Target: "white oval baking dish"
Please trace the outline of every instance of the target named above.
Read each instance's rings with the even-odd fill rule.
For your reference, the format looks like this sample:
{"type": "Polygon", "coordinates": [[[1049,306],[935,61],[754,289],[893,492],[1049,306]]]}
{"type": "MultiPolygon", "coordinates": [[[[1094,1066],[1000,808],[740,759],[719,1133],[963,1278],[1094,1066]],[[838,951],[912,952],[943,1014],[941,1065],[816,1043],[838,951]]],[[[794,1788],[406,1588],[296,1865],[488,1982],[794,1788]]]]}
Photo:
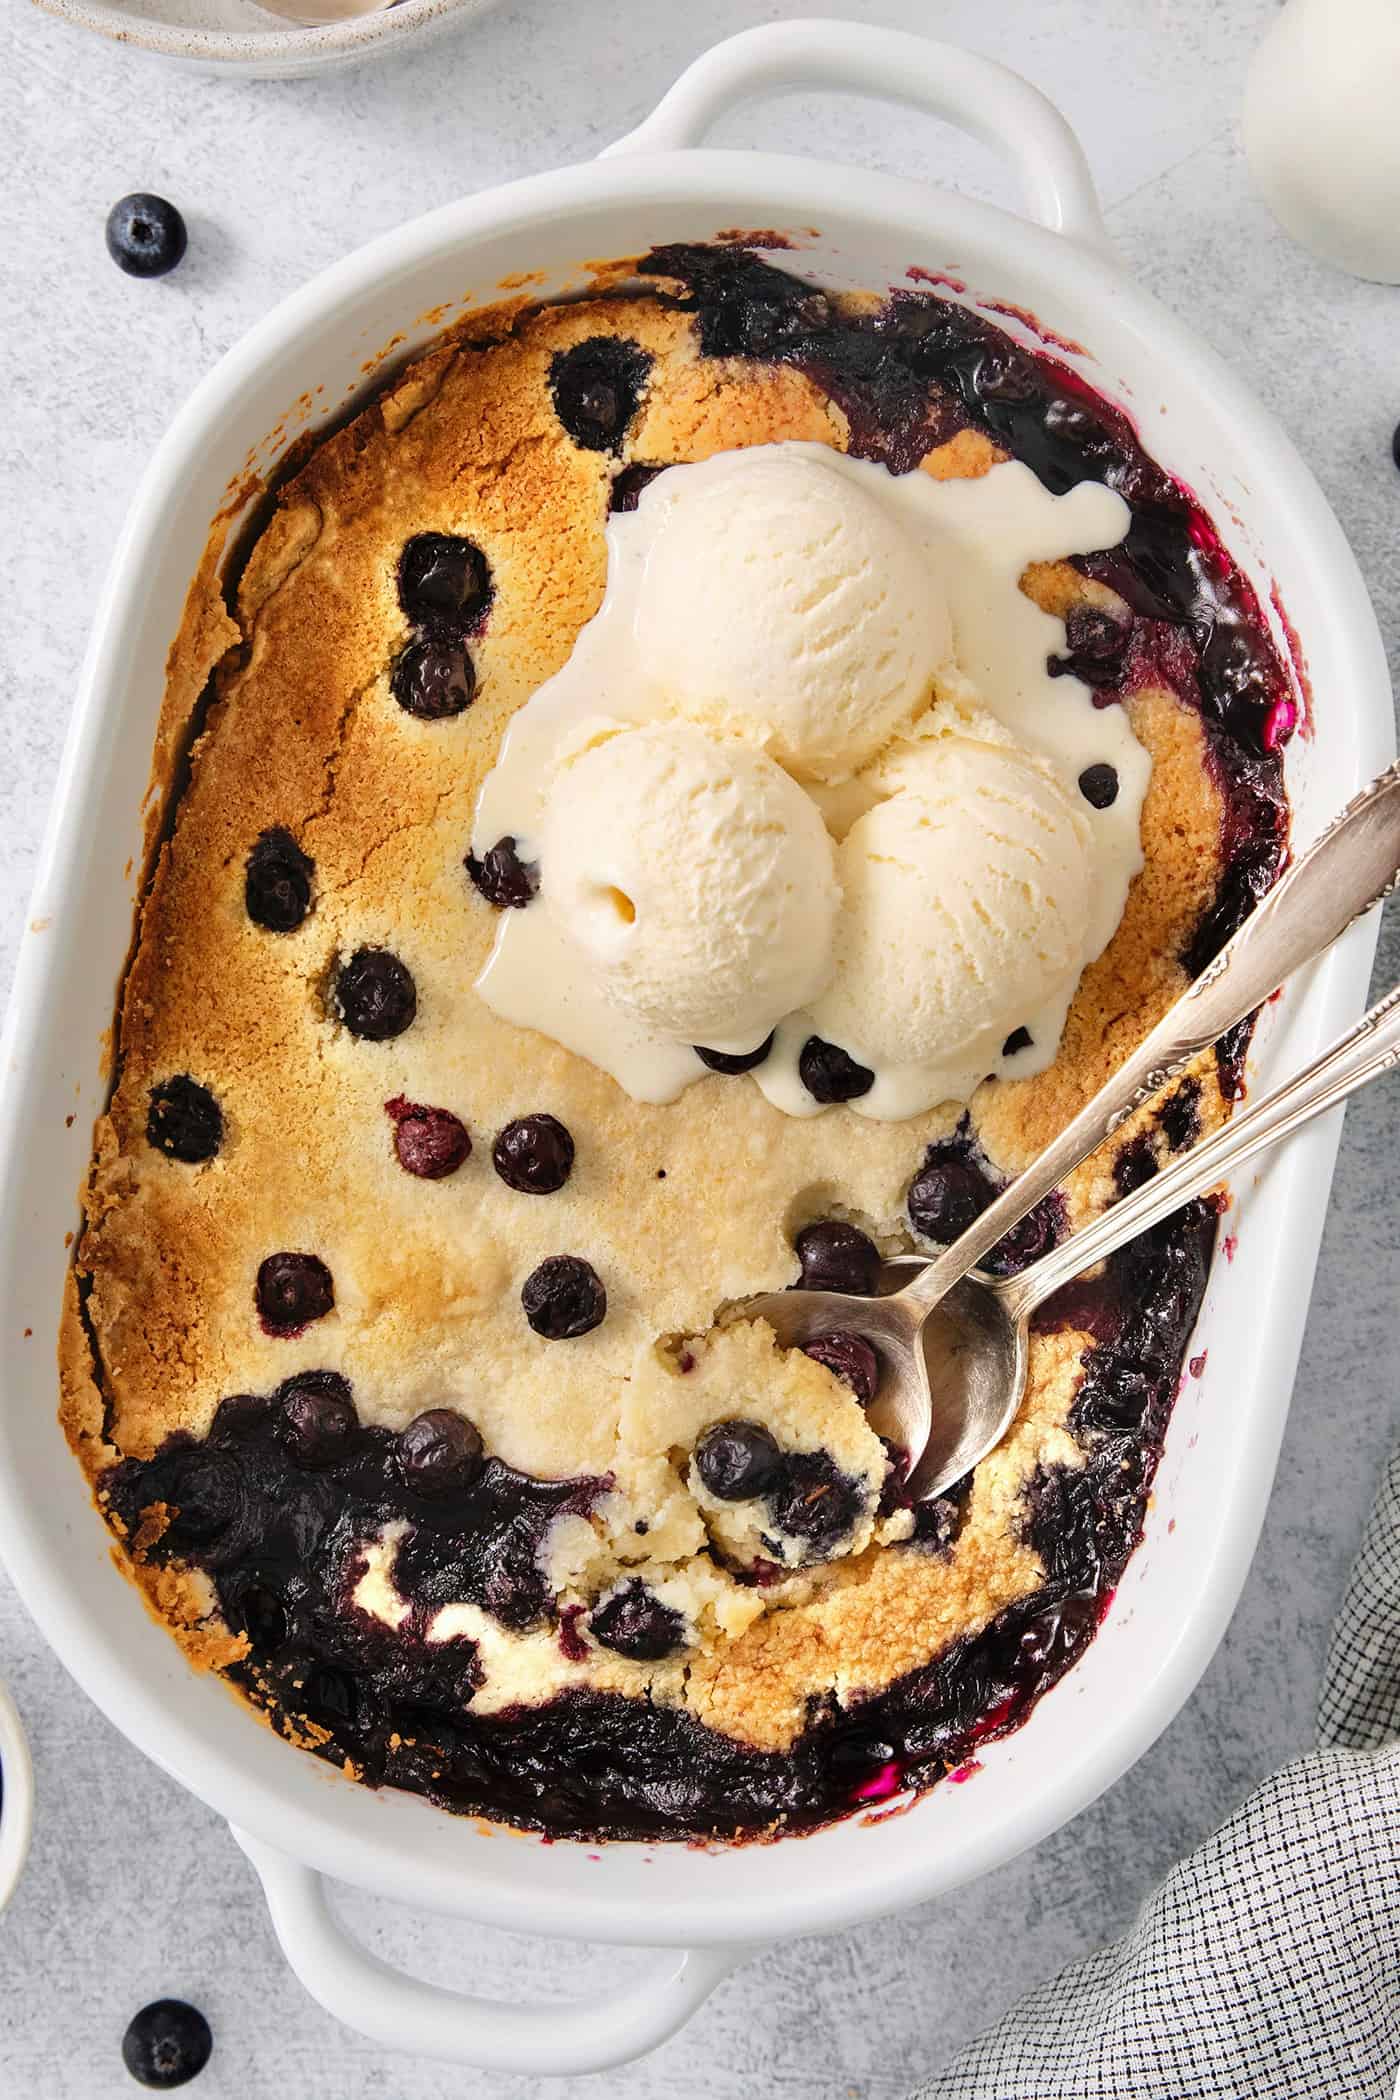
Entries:
{"type": "MultiPolygon", "coordinates": [[[[260,1873],[287,1957],[322,2004],[381,2043],[518,2073],[596,2069],[643,2052],[677,2028],[748,1948],[778,1936],[822,1933],[924,1901],[1002,1863],[1071,1816],[1128,1768],[1174,1715],[1205,1666],[1234,1608],[1262,1522],[1293,1378],[1335,1149],[1337,1119],[1303,1136],[1240,1196],[1234,1263],[1217,1263],[1194,1348],[1210,1352],[1205,1377],[1187,1381],[1168,1438],[1146,1534],[1092,1649],[1014,1737],[987,1748],[972,1784],[940,1787],[903,1815],[747,1849],[543,1843],[452,1819],[407,1794],[372,1794],[287,1748],[210,1678],[198,1676],[113,1569],[109,1542],[56,1424],[53,1345],[77,1193],[104,1087],[100,1044],[130,933],[134,855],[164,669],[195,559],[231,482],[360,387],[365,357],[396,334],[412,348],[512,272],[535,272],[542,297],[584,284],[583,261],[742,227],[819,229],[791,262],[829,285],[881,288],[906,282],[910,266],[954,277],[1091,349],[1075,362],[1143,424],[1151,451],[1200,493],[1267,603],[1285,606],[1304,644],[1317,698],[1318,733],[1288,747],[1296,832],[1304,839],[1394,753],[1389,684],[1374,616],[1342,532],[1293,448],[1219,359],[1133,284],[1111,257],[1078,144],[1051,105],[994,63],[895,32],[812,22],[754,30],[714,50],[687,73],[650,120],[598,163],[528,180],[438,211],[363,249],[284,303],[223,361],[179,413],[150,467],[121,540],[97,616],[7,1028],[0,1147],[7,1199],[0,1238],[0,1302],[8,1348],[0,1402],[0,1537],[12,1576],[53,1647],[117,1727],[231,1823],[260,1873]],[[793,158],[691,149],[720,110],[741,98],[794,86],[855,89],[918,105],[1002,146],[1019,168],[1034,220],[906,182],[793,158]],[[322,1875],[336,1875],[392,1898],[513,1929],[662,1948],[644,1978],[601,2004],[508,2006],[473,2001],[395,1974],[347,1940],[326,1906],[322,1875]]],[[[1360,928],[1269,1013],[1256,1050],[1261,1071],[1302,1059],[1361,1009],[1375,926],[1360,928]]]]}

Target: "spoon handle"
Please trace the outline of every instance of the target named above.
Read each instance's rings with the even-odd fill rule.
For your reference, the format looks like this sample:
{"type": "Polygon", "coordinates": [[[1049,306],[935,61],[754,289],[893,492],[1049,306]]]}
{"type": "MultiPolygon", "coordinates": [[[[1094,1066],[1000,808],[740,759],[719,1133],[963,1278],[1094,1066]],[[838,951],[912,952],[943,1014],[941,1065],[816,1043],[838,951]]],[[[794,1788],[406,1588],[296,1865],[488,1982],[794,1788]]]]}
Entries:
{"type": "Polygon", "coordinates": [[[995,1286],[1012,1318],[1028,1316],[1064,1284],[1221,1181],[1222,1177],[1400,1063],[1400,989],[1398,985],[1307,1066],[1230,1121],[1019,1275],[995,1286]]]}
{"type": "Polygon", "coordinates": [[[1316,958],[1357,918],[1390,893],[1400,879],[1400,765],[1398,761],[1362,790],[1294,864],[1132,1054],[1039,1157],[1001,1193],[960,1238],[928,1264],[902,1294],[918,1310],[930,1308],[1075,1167],[1195,1057],[1253,1011],[1294,972],[1316,958]]]}

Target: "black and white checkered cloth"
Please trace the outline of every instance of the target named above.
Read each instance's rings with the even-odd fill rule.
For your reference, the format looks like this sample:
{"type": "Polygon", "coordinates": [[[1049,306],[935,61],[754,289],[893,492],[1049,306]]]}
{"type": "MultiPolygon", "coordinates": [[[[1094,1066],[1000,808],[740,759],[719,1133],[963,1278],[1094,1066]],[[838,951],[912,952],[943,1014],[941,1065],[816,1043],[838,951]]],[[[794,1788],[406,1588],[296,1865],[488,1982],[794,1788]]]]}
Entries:
{"type": "Polygon", "coordinates": [[[1075,1965],[1032,1994],[917,2094],[917,2100],[1392,2100],[1400,2061],[1400,1454],[1391,1455],[1332,1634],[1319,1713],[1317,1750],[1269,1778],[1207,1843],[1173,1870],[1124,1939],[1075,1965]]]}

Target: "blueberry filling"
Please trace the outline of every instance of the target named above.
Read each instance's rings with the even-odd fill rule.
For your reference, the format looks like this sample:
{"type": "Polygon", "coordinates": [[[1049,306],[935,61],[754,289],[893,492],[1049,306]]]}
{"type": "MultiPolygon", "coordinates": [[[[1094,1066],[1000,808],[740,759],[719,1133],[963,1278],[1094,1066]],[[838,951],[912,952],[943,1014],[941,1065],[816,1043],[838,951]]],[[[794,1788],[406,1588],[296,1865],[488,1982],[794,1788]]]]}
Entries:
{"type": "Polygon", "coordinates": [[[840,1103],[862,1096],[874,1086],[875,1074],[857,1062],[845,1051],[815,1035],[807,1039],[799,1055],[799,1077],[806,1090],[818,1101],[824,1104],[840,1103]]]}
{"type": "Polygon", "coordinates": [[[184,1164],[199,1164],[213,1157],[220,1149],[223,1133],[223,1119],[219,1103],[211,1091],[186,1074],[180,1074],[150,1089],[146,1135],[151,1147],[184,1164]]]}
{"type": "Polygon", "coordinates": [[[505,836],[479,858],[469,851],[464,862],[470,880],[487,903],[498,909],[523,908],[531,902],[539,888],[538,864],[524,862],[519,858],[514,837],[505,836]]]}
{"type": "Polygon", "coordinates": [[[575,1256],[556,1256],[541,1263],[526,1280],[520,1295],[527,1322],[535,1333],[548,1340],[580,1337],[600,1325],[606,1314],[607,1301],[605,1288],[592,1265],[575,1256]]]}
{"type": "Polygon", "coordinates": [[[332,1371],[313,1371],[289,1378],[275,1396],[282,1413],[276,1429],[285,1450],[296,1464],[307,1468],[327,1466],[346,1454],[359,1428],[358,1418],[348,1381],[332,1371]]]}
{"type": "Polygon", "coordinates": [[[415,981],[406,966],[388,950],[364,946],[356,951],[337,969],[330,1000],[334,1012],[352,1034],[364,1040],[379,1041],[397,1037],[410,1026],[418,1010],[415,981]]]}
{"type": "Polygon", "coordinates": [[[264,929],[277,933],[291,932],[301,925],[311,908],[314,864],[286,829],[277,826],[262,832],[249,854],[245,871],[245,906],[250,919],[264,929]]]}
{"type": "Polygon", "coordinates": [[[461,633],[479,626],[492,598],[490,568],[483,553],[473,542],[461,537],[429,532],[416,535],[404,544],[398,568],[398,597],[404,613],[412,621],[423,627],[445,626],[461,633]]]}
{"type": "Polygon", "coordinates": [[[1052,654],[1046,661],[1050,676],[1073,675],[1091,687],[1110,689],[1119,685],[1126,671],[1131,632],[1129,624],[1098,608],[1080,607],[1071,611],[1065,621],[1067,650],[1063,655],[1052,654]]]}
{"type": "Polygon", "coordinates": [[[556,413],[569,436],[582,448],[596,452],[618,450],[638,410],[653,360],[639,345],[617,337],[599,335],[554,355],[550,369],[550,387],[556,413]]]}

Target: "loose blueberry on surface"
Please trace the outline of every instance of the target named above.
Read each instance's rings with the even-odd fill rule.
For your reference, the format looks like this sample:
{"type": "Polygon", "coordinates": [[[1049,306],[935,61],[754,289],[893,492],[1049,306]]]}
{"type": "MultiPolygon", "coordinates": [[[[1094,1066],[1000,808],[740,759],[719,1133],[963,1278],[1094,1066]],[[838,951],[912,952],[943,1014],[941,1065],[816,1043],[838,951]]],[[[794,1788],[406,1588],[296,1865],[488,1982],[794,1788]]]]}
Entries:
{"type": "Polygon", "coordinates": [[[472,1149],[470,1135],[460,1119],[448,1110],[410,1103],[400,1095],[384,1103],[386,1111],[394,1123],[394,1149],[400,1166],[413,1177],[437,1180],[451,1175],[466,1161],[472,1149]]]}
{"type": "Polygon", "coordinates": [[[838,1330],[819,1337],[804,1346],[804,1353],[823,1365],[852,1389],[861,1405],[866,1407],[873,1399],[879,1383],[880,1367],[877,1352],[868,1340],[854,1332],[838,1330]]]}
{"type": "Polygon", "coordinates": [[[496,909],[523,908],[529,905],[539,889],[539,864],[523,862],[518,856],[515,838],[507,834],[479,858],[469,851],[464,862],[468,875],[481,896],[496,909]]]}
{"type": "Polygon", "coordinates": [[[172,2090],[193,2080],[208,2063],[214,2043],[208,2022],[197,2009],[181,2001],[164,1998],[147,2005],[130,2022],[121,2041],[122,2059],[129,2074],[140,2084],[155,2090],[172,2090]]]}
{"type": "Polygon", "coordinates": [[[755,1498],[776,1478],[782,1463],[782,1451],[775,1438],[761,1423],[738,1419],[714,1423],[703,1432],[694,1449],[695,1466],[705,1488],[720,1501],[741,1501],[755,1498]]]}
{"type": "Polygon", "coordinates": [[[275,933],[288,933],[301,925],[310,910],[314,864],[284,827],[273,827],[260,834],[247,859],[245,875],[245,903],[248,916],[260,927],[275,933]]]}
{"type": "Polygon", "coordinates": [[[315,1370],[294,1375],[278,1388],[276,1399],[280,1409],[277,1435],[290,1456],[298,1465],[314,1468],[332,1464],[350,1449],[358,1428],[358,1418],[348,1382],[340,1374],[327,1370],[315,1370]]]}
{"type": "Polygon", "coordinates": [[[814,1098],[824,1104],[843,1102],[862,1096],[874,1085],[875,1073],[856,1062],[844,1050],[814,1035],[808,1038],[799,1054],[799,1075],[803,1085],[814,1098]]]}
{"type": "Polygon", "coordinates": [[[409,619],[426,627],[447,621],[459,628],[470,628],[487,609],[492,593],[489,564],[479,547],[466,538],[432,532],[416,534],[404,544],[398,568],[398,594],[401,607],[409,619]]]}
{"type": "Polygon", "coordinates": [[[333,984],[332,1005],[335,1013],[354,1036],[378,1042],[396,1037],[409,1027],[416,1016],[416,983],[406,966],[388,950],[374,947],[360,947],[339,967],[333,984]]]}
{"type": "Polygon", "coordinates": [[[614,514],[635,512],[641,494],[659,474],[665,470],[663,466],[635,463],[624,468],[613,478],[610,500],[610,509],[614,514]]]}
{"type": "Polygon", "coordinates": [[[221,1109],[213,1094],[187,1074],[178,1074],[150,1089],[146,1132],[149,1143],[158,1151],[185,1164],[201,1163],[216,1155],[222,1142],[223,1126],[221,1109]]]}
{"type": "Polygon", "coordinates": [[[521,1293],[521,1301],[529,1327],[542,1338],[554,1340],[579,1337],[597,1327],[605,1317],[607,1305],[606,1290],[592,1265],[577,1256],[556,1256],[543,1261],[526,1280],[521,1293]]]}
{"type": "Polygon", "coordinates": [[[556,413],[569,436],[584,449],[595,451],[617,450],[638,408],[653,359],[635,343],[614,336],[593,337],[555,354],[551,362],[549,383],[556,413]]]}
{"type": "Polygon", "coordinates": [[[110,210],[106,223],[105,235],[108,253],[124,273],[145,279],[166,274],[177,266],[187,249],[187,231],[182,215],[172,203],[151,193],[132,193],[119,200],[110,210]]]}
{"type": "Polygon", "coordinates": [[[547,1194],[560,1190],[569,1178],[575,1159],[575,1145],[569,1130],[554,1117],[544,1112],[513,1120],[502,1129],[493,1145],[492,1158],[497,1175],[512,1189],[522,1193],[547,1194]]]}
{"type": "Polygon", "coordinates": [[[960,1152],[931,1146],[922,1167],[911,1183],[907,1199],[908,1215],[915,1231],[925,1238],[944,1245],[956,1240],[988,1206],[997,1192],[985,1174],[960,1152]]]}
{"type": "Polygon", "coordinates": [[[1014,1030],[1003,1043],[1001,1056],[1009,1058],[1032,1046],[1033,1039],[1028,1029],[1023,1026],[1014,1030]]]}
{"type": "Polygon", "coordinates": [[[1108,808],[1116,801],[1119,790],[1119,779],[1115,768],[1106,762],[1087,767],[1078,778],[1079,790],[1086,801],[1093,807],[1100,810],[1108,808]]]}
{"type": "Polygon", "coordinates": [[[686,1629],[681,1615],[655,1595],[640,1579],[634,1579],[593,1611],[589,1625],[596,1642],[636,1661],[658,1661],[683,1644],[686,1629]]]}
{"type": "Polygon", "coordinates": [[[771,1032],[756,1049],[747,1053],[733,1054],[719,1052],[696,1045],[695,1052],[708,1069],[719,1074],[735,1075],[748,1072],[764,1062],[771,1052],[776,1034],[771,1032]]]}
{"type": "Polygon", "coordinates": [[[839,1220],[822,1220],[804,1227],[796,1236],[795,1247],[801,1266],[800,1286],[806,1289],[842,1292],[866,1296],[874,1292],[881,1267],[881,1253],[870,1238],[854,1226],[839,1220]]]}
{"type": "Polygon", "coordinates": [[[266,1257],[259,1266],[255,1289],[256,1306],[267,1331],[292,1335],[330,1311],[334,1303],[333,1278],[327,1265],[316,1255],[298,1252],[279,1252],[266,1257]]]}
{"type": "Polygon", "coordinates": [[[407,1485],[418,1494],[429,1497],[459,1491],[473,1485],[484,1465],[484,1443],[474,1424],[451,1409],[435,1408],[420,1414],[399,1433],[396,1445],[398,1467],[407,1485]]]}
{"type": "Polygon", "coordinates": [[[789,1453],[776,1480],[766,1492],[771,1519],[779,1530],[824,1552],[851,1530],[861,1512],[864,1500],[858,1483],[842,1472],[828,1453],[817,1451],[789,1453]]]}
{"type": "Polygon", "coordinates": [[[459,715],[470,706],[476,692],[476,671],[466,647],[458,639],[430,634],[408,644],[395,661],[390,683],[393,696],[402,709],[419,720],[436,721],[459,715]]]}

